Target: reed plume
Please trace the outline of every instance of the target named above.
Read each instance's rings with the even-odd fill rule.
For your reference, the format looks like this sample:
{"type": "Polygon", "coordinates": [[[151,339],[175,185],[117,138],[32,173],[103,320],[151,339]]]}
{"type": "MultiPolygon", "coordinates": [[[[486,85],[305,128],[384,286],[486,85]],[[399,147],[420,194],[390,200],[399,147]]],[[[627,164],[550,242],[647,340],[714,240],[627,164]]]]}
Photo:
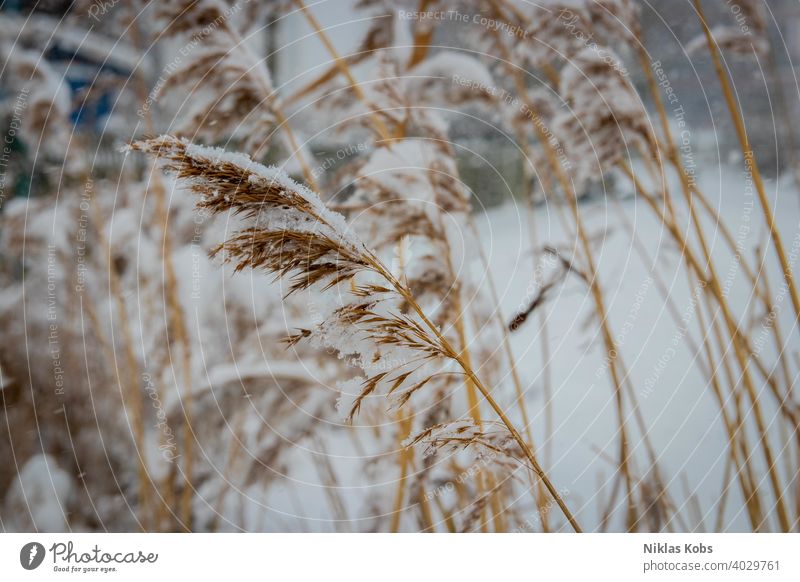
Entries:
{"type": "Polygon", "coordinates": [[[411,293],[347,227],[342,216],[329,210],[314,193],[290,180],[278,170],[255,164],[245,156],[193,145],[184,140],[162,135],[162,137],[133,143],[131,147],[163,159],[167,171],[172,173],[193,192],[201,196],[198,206],[216,214],[231,212],[242,215],[252,225],[236,233],[218,248],[226,260],[233,261],[237,270],[248,268],[263,269],[288,281],[288,294],[315,286],[327,291],[353,279],[352,288],[346,285],[339,296],[344,303],[331,312],[328,319],[315,329],[303,330],[289,340],[293,343],[306,336],[331,344],[342,354],[358,353],[365,363],[387,358],[391,373],[364,366],[365,378],[351,381],[349,385],[360,382],[360,390],[345,408],[350,416],[358,412],[363,400],[381,387],[389,398],[396,394],[396,406],[404,405],[418,389],[442,376],[458,373],[473,382],[523,452],[530,467],[543,482],[574,529],[580,528],[526,443],[474,371],[425,314],[411,293]],[[411,308],[410,313],[399,313],[390,304],[403,299],[411,308]]]}

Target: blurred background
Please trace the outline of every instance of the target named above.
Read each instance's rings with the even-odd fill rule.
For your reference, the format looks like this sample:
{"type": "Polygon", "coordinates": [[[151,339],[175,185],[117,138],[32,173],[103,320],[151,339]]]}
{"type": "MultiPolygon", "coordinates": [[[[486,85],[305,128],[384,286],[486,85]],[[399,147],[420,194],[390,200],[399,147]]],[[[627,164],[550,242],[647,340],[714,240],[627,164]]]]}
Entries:
{"type": "MultiPolygon", "coordinates": [[[[207,256],[238,223],[197,213],[193,199],[146,157],[124,151],[125,143],[167,133],[244,153],[318,189],[323,200],[347,214],[367,241],[382,241],[382,223],[364,218],[359,206],[370,173],[390,175],[399,190],[421,188],[417,171],[435,156],[425,149],[383,160],[353,85],[385,109],[426,109],[433,119],[412,119],[404,138],[450,143],[447,171],[472,206],[452,247],[455,266],[471,298],[494,295],[471,319],[477,355],[516,422],[530,426],[547,471],[588,529],[600,531],[751,531],[763,511],[763,530],[796,529],[800,508],[795,383],[799,367],[796,317],[755,198],[752,177],[691,1],[632,1],[648,64],[663,85],[673,139],[711,211],[698,221],[725,295],[714,299],[685,264],[677,230],[701,253],[689,204],[678,197],[681,181],[665,155],[651,163],[641,142],[624,141],[624,159],[658,201],[663,180],[675,194],[674,231],[641,200],[639,191],[621,168],[591,168],[573,183],[585,225],[571,224],[568,202],[548,192],[554,177],[532,126],[510,116],[503,105],[457,91],[453,75],[518,95],[508,60],[473,16],[496,18],[497,3],[334,0],[311,2],[192,2],[0,0],[0,322],[0,429],[0,529],[7,531],[475,531],[559,531],[568,526],[545,501],[532,501],[525,471],[509,474],[493,521],[483,496],[487,490],[459,455],[433,462],[404,457],[405,418],[370,409],[351,427],[336,414],[337,382],[354,377],[354,367],[335,354],[301,345],[289,351],[281,339],[298,328],[321,322],[325,300],[307,296],[283,299],[286,289],[258,271],[239,274],[207,256]],[[716,301],[728,303],[752,353],[764,427],[749,399],[716,301]],[[620,436],[609,361],[598,321],[611,321],[611,334],[626,362],[624,416],[632,435],[620,436]],[[479,318],[508,320],[537,296],[543,305],[523,328],[499,331],[479,318]],[[767,475],[772,467],[784,485],[789,523],[778,516],[779,498],[767,475]],[[729,449],[756,450],[770,440],[772,463],[754,453],[751,467],[729,449]],[[578,241],[583,228],[595,252],[593,273],[578,241]],[[451,16],[423,20],[406,15],[422,9],[451,11],[451,16]],[[605,316],[591,300],[594,282],[605,290],[605,316]],[[623,473],[640,516],[632,527],[623,473]],[[631,467],[619,467],[620,438],[628,443],[631,467]],[[746,500],[760,490],[761,508],[746,500]],[[510,366],[500,337],[509,341],[510,366]]],[[[800,2],[776,0],[758,4],[767,24],[757,56],[721,52],[792,267],[799,251],[800,2]]],[[[597,34],[624,62],[646,124],[667,143],[637,43],[629,37],[597,34]]],[[[559,64],[532,62],[511,40],[507,48],[526,73],[522,91],[548,93],[555,116],[576,106],[559,85],[561,46],[544,38],[559,64]]],[[[386,245],[387,263],[425,267],[432,254],[422,242],[386,245]]],[[[738,3],[704,1],[708,22],[737,26],[738,3]]],[[[582,2],[504,2],[539,22],[538,6],[577,11],[582,2]]],[[[455,394],[451,413],[463,415],[469,404],[455,394]]],[[[610,108],[627,104],[625,95],[609,93],[610,108]]],[[[375,196],[391,193],[388,179],[373,186],[375,196]]]]}

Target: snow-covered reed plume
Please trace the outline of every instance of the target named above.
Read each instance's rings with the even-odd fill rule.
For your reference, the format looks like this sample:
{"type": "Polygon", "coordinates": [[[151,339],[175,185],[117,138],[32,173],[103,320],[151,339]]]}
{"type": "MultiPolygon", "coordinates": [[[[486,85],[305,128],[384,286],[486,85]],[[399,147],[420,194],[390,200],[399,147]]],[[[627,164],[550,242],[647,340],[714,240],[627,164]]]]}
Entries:
{"type": "Polygon", "coordinates": [[[476,8],[490,12],[498,20],[506,25],[504,29],[491,28],[480,37],[485,47],[489,48],[498,43],[506,43],[514,55],[513,63],[531,65],[547,76],[553,76],[562,65],[587,47],[597,50],[604,45],[619,47],[629,47],[637,43],[640,32],[638,4],[633,0],[556,0],[541,2],[497,2],[481,0],[476,3],[476,8]]]}
{"type": "Polygon", "coordinates": [[[580,184],[609,170],[618,161],[634,155],[636,145],[648,151],[652,142],[649,119],[641,99],[625,73],[620,61],[609,48],[602,55],[592,49],[585,49],[574,57],[561,76],[559,91],[568,108],[561,111],[553,120],[553,132],[563,145],[573,167],[575,183],[580,184]]]}
{"type": "Polygon", "coordinates": [[[233,211],[256,221],[256,225],[228,240],[219,248],[236,261],[237,269],[262,268],[283,276],[298,271],[306,275],[292,278],[290,293],[323,282],[329,288],[367,268],[365,246],[349,233],[342,216],[331,211],[308,189],[291,180],[278,169],[265,167],[253,162],[246,155],[227,153],[219,149],[208,149],[193,145],[185,140],[164,136],[157,139],[136,142],[132,147],[157,156],[169,162],[166,168],[202,196],[199,207],[214,213],[233,211]],[[282,239],[282,233],[291,233],[282,239]]]}
{"type": "Polygon", "coordinates": [[[543,481],[574,529],[579,528],[528,446],[460,351],[454,347],[424,312],[410,290],[349,229],[341,216],[329,210],[313,192],[289,179],[279,170],[254,163],[248,157],[193,145],[179,138],[163,137],[133,143],[131,147],[158,157],[165,162],[166,169],[200,198],[198,206],[214,214],[232,213],[241,215],[247,225],[219,247],[224,259],[235,263],[237,270],[248,268],[266,271],[288,281],[288,294],[312,288],[332,292],[336,304],[320,325],[301,330],[289,339],[290,345],[309,337],[320,346],[332,346],[343,356],[356,355],[365,376],[344,383],[341,405],[348,419],[357,414],[365,399],[381,393],[390,399],[394,407],[402,407],[420,390],[443,377],[458,375],[473,383],[498,416],[504,429],[523,451],[522,461],[543,481]],[[398,309],[401,302],[409,306],[407,313],[398,309]]]}
{"type": "Polygon", "coordinates": [[[588,11],[593,28],[597,31],[606,42],[613,40],[617,42],[623,41],[628,44],[637,43],[641,32],[639,17],[641,10],[640,4],[635,0],[585,0],[585,10],[588,11]]]}
{"type": "Polygon", "coordinates": [[[503,15],[512,22],[516,22],[526,34],[522,35],[497,34],[501,38],[513,46],[514,63],[531,65],[540,70],[558,66],[563,60],[567,60],[585,47],[586,40],[585,36],[590,27],[590,16],[581,5],[566,0],[562,2],[549,2],[542,4],[517,3],[517,9],[503,15]]]}
{"type": "Polygon", "coordinates": [[[198,206],[214,214],[231,212],[242,215],[249,226],[231,236],[215,250],[239,270],[247,268],[267,271],[288,280],[287,295],[314,287],[324,291],[338,288],[341,304],[334,306],[326,320],[316,327],[302,330],[288,340],[293,345],[307,336],[321,345],[332,345],[344,356],[355,356],[369,374],[352,403],[345,408],[346,417],[352,418],[365,398],[374,392],[379,384],[389,384],[388,394],[399,393],[399,401],[404,404],[413,393],[432,379],[427,376],[417,380],[423,364],[446,357],[449,353],[418,314],[399,313],[394,304],[399,299],[412,300],[410,292],[351,231],[342,216],[328,209],[313,192],[291,180],[278,170],[255,164],[245,156],[193,145],[180,139],[164,137],[133,144],[133,148],[148,152],[166,162],[166,169],[201,197],[198,206]],[[389,369],[408,368],[393,377],[384,368],[375,364],[385,360],[389,369]],[[364,282],[349,283],[358,275],[364,282]]]}
{"type": "Polygon", "coordinates": [[[180,46],[183,56],[165,68],[165,79],[158,92],[176,102],[177,111],[172,131],[178,134],[210,141],[235,137],[239,139],[244,150],[252,153],[262,148],[280,118],[279,100],[264,59],[255,54],[246,38],[248,30],[259,23],[253,13],[254,3],[228,2],[217,0],[187,0],[157,5],[157,17],[165,30],[152,31],[160,37],[165,35],[180,46]]]}
{"type": "Polygon", "coordinates": [[[79,158],[72,140],[72,129],[69,117],[72,107],[68,85],[45,59],[40,51],[23,48],[13,43],[14,37],[4,39],[0,36],[0,59],[4,64],[2,78],[4,83],[15,95],[4,104],[20,126],[20,137],[33,146],[42,162],[61,165],[64,169],[74,173],[80,170],[79,158]]]}

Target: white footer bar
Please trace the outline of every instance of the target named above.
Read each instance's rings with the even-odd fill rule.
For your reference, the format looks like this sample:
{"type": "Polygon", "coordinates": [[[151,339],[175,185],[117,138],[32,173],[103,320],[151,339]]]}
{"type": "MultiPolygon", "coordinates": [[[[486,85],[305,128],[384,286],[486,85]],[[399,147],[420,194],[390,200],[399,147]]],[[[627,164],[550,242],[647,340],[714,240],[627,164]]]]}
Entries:
{"type": "Polygon", "coordinates": [[[255,576],[264,580],[386,581],[447,580],[620,580],[756,580],[761,581],[800,580],[800,534],[580,534],[469,534],[463,535],[381,534],[0,534],[0,580],[42,580],[91,579],[115,581],[166,580],[168,576],[197,575],[199,580],[249,580],[255,576]]]}

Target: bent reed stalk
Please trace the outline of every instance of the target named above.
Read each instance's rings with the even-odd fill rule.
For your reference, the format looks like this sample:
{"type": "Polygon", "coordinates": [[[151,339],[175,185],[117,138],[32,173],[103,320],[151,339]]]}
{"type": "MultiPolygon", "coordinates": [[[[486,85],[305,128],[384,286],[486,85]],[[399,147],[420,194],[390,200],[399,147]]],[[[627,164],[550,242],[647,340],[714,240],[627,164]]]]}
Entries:
{"type": "Polygon", "coordinates": [[[783,274],[795,312],[796,318],[800,318],[800,296],[797,291],[794,279],[792,266],[789,262],[782,239],[775,223],[775,216],[765,190],[765,186],[758,167],[744,124],[742,112],[737,103],[727,74],[723,66],[718,46],[709,27],[702,7],[701,0],[694,0],[695,10],[704,32],[708,47],[727,107],[728,107],[745,162],[752,175],[752,178],[776,254],[781,266],[783,274]]]}
{"type": "MultiPolygon", "coordinates": [[[[239,232],[218,247],[225,260],[235,262],[237,271],[247,268],[265,270],[289,281],[289,294],[316,286],[329,290],[362,274],[376,276],[389,285],[372,283],[347,289],[354,302],[338,309],[324,325],[336,326],[336,320],[351,328],[363,331],[365,337],[379,345],[409,349],[427,361],[442,358],[456,363],[467,380],[474,385],[500,420],[532,469],[542,482],[575,532],[583,531],[525,440],[460,350],[454,347],[421,308],[409,288],[394,276],[362,241],[349,232],[342,217],[328,209],[314,193],[291,180],[278,170],[254,163],[246,156],[192,145],[188,141],[168,136],[133,143],[129,148],[147,153],[165,162],[165,169],[202,199],[197,206],[216,214],[231,212],[243,215],[254,225],[239,232]],[[377,311],[380,302],[399,295],[416,315],[417,321],[409,315],[377,311]]],[[[363,390],[353,404],[350,417],[357,413],[364,398],[374,392],[380,383],[391,382],[390,394],[394,393],[409,380],[416,369],[389,378],[391,372],[382,372],[364,382],[363,390]]],[[[405,404],[413,393],[432,379],[429,375],[400,394],[400,405],[405,404]]],[[[317,332],[302,329],[289,343],[295,343],[317,332]]]]}

